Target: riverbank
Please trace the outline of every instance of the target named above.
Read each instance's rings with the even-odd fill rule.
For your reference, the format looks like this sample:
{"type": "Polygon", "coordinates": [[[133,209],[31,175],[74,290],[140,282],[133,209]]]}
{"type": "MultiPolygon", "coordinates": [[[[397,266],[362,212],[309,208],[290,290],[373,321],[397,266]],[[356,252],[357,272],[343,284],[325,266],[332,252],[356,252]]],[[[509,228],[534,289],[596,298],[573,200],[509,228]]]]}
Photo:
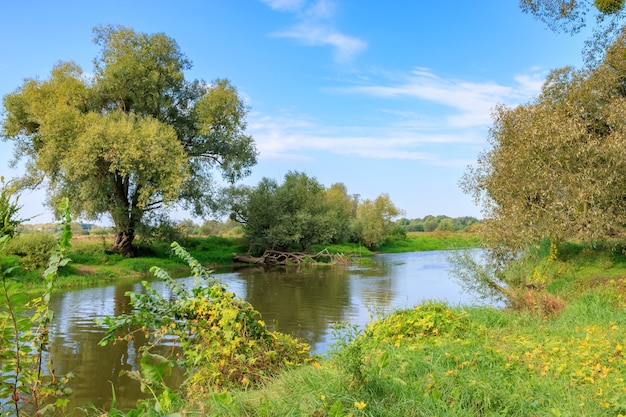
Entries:
{"type": "MultiPolygon", "coordinates": [[[[427,301],[413,308],[377,318],[363,332],[348,324],[337,330],[335,343],[326,355],[314,357],[312,362],[268,379],[262,385],[241,390],[217,391],[207,396],[154,397],[154,401],[168,401],[167,408],[185,415],[241,416],[402,416],[440,415],[463,416],[488,415],[566,415],[611,416],[626,415],[626,394],[623,377],[626,373],[626,357],[623,352],[626,341],[626,257],[623,250],[569,244],[553,259],[548,251],[533,264],[527,264],[525,273],[541,278],[542,285],[520,289],[514,308],[500,309],[476,306],[461,308],[427,301]]],[[[126,415],[111,409],[108,414],[99,411],[97,415],[126,415]]],[[[166,404],[152,404],[160,408],[166,404]]]]}
{"type": "MultiPolygon", "coordinates": [[[[72,240],[72,245],[67,254],[72,261],[60,271],[57,286],[61,288],[82,287],[128,280],[137,280],[147,277],[152,266],[157,266],[166,270],[173,275],[184,275],[188,273],[188,265],[172,255],[169,243],[161,242],[138,242],[139,258],[125,258],[121,255],[108,252],[108,248],[113,244],[113,236],[104,236],[75,236],[72,240]]],[[[470,233],[439,232],[425,233],[408,233],[406,239],[394,241],[372,250],[356,244],[317,245],[311,248],[311,253],[316,253],[326,248],[332,253],[341,253],[347,256],[367,257],[379,253],[393,253],[417,251],[454,249],[473,247],[478,247],[480,243],[478,235],[470,233]]],[[[210,236],[208,237],[186,237],[179,242],[203,265],[216,270],[233,266],[233,253],[247,253],[250,244],[243,238],[210,236]]],[[[41,284],[42,268],[22,270],[18,272],[24,283],[35,291],[41,284]]],[[[19,260],[14,258],[13,263],[17,264],[19,260]]]]}
{"type": "Polygon", "coordinates": [[[536,416],[626,416],[626,392],[624,388],[626,332],[626,258],[623,253],[582,248],[575,256],[551,261],[551,267],[561,272],[547,281],[545,290],[529,289],[519,296],[527,302],[516,310],[479,307],[455,308],[435,303],[426,303],[409,310],[401,311],[375,321],[362,333],[347,325],[330,354],[309,365],[283,373],[260,389],[217,393],[185,404],[181,408],[191,416],[196,412],[214,416],[424,416],[428,415],[465,416],[487,415],[536,416]]]}

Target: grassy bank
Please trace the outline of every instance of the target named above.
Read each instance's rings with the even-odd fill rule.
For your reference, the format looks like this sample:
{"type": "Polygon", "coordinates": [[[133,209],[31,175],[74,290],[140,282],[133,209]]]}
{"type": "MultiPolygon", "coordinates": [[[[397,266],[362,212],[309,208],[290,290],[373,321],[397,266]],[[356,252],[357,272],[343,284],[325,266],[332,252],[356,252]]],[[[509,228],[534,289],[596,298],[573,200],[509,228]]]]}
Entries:
{"type": "Polygon", "coordinates": [[[370,249],[358,244],[350,243],[327,245],[314,245],[311,250],[314,252],[327,248],[334,253],[342,253],[347,256],[368,256],[378,253],[392,253],[458,249],[475,248],[480,246],[480,238],[478,234],[474,233],[452,232],[408,232],[405,239],[394,239],[385,243],[381,246],[370,249]]]}
{"type": "MultiPolygon", "coordinates": [[[[515,309],[500,309],[476,306],[460,308],[437,303],[427,303],[377,319],[361,332],[348,324],[338,330],[335,344],[328,355],[314,358],[312,362],[266,380],[263,385],[242,390],[215,391],[207,395],[188,398],[177,408],[181,415],[200,416],[427,416],[626,416],[626,352],[626,258],[623,248],[566,244],[559,248],[557,259],[551,258],[549,248],[538,248],[536,256],[511,273],[536,279],[537,287],[520,289],[515,298],[515,309]]],[[[111,266],[143,273],[156,261],[182,271],[184,266],[168,254],[166,246],[151,246],[143,259],[109,258],[104,245],[84,242],[73,246],[74,265],[101,267],[111,266]],[[95,263],[93,253],[106,254],[95,263]]],[[[204,262],[237,248],[232,240],[220,240],[186,242],[189,249],[204,262]]]]}
{"type": "MultiPolygon", "coordinates": [[[[130,259],[107,251],[113,244],[113,236],[78,236],[73,238],[68,257],[73,261],[61,270],[57,286],[62,287],[75,287],[95,285],[122,280],[136,280],[148,276],[150,267],[158,266],[175,275],[188,273],[187,266],[171,254],[169,243],[149,242],[138,241],[139,257],[130,259]]],[[[342,253],[348,256],[370,256],[377,252],[399,252],[449,249],[478,246],[479,242],[475,234],[432,232],[434,233],[409,233],[406,240],[395,241],[373,251],[357,244],[315,245],[310,252],[315,253],[327,248],[334,253],[342,253]]],[[[212,268],[232,265],[234,253],[246,253],[250,245],[242,238],[211,236],[209,237],[190,237],[181,239],[180,243],[201,263],[212,268]]],[[[35,288],[41,283],[43,266],[31,267],[25,264],[19,274],[26,283],[35,288]]],[[[20,259],[15,256],[10,261],[10,265],[19,265],[20,259]]],[[[41,258],[47,259],[47,255],[41,258]]]]}
{"type": "Polygon", "coordinates": [[[449,232],[408,232],[406,239],[388,242],[374,249],[378,252],[385,253],[412,252],[423,251],[462,249],[480,247],[480,236],[475,233],[449,232]]]}
{"type": "MultiPolygon", "coordinates": [[[[365,331],[358,333],[348,327],[331,355],[307,366],[284,373],[261,389],[214,394],[209,398],[185,406],[190,415],[199,412],[216,416],[528,416],[626,416],[626,352],[626,275],[625,258],[622,252],[581,249],[576,256],[551,262],[562,273],[552,278],[544,290],[529,290],[519,295],[527,304],[516,311],[483,307],[452,308],[441,304],[429,303],[376,320],[365,331]],[[548,312],[537,305],[558,300],[558,307],[548,312]]],[[[545,268],[545,259],[536,264],[545,268]]]]}
{"type": "MultiPolygon", "coordinates": [[[[609,289],[589,292],[567,306],[558,319],[546,320],[524,314],[519,315],[487,308],[449,309],[439,305],[427,305],[396,314],[371,326],[366,332],[332,359],[286,373],[260,390],[216,395],[201,403],[208,415],[249,416],[496,416],[615,416],[626,413],[626,395],[623,378],[626,372],[626,359],[622,351],[625,341],[626,316],[618,298],[609,289]]],[[[189,407],[199,409],[198,404],[189,407]]]]}
{"type": "MultiPolygon", "coordinates": [[[[59,288],[88,286],[125,280],[137,280],[149,276],[149,271],[152,266],[158,266],[168,271],[174,275],[188,273],[188,268],[186,264],[172,254],[169,243],[138,242],[139,257],[133,258],[126,258],[119,254],[108,252],[113,243],[113,236],[104,236],[90,237],[80,236],[72,238],[72,245],[67,255],[72,261],[60,270],[57,284],[59,288]]],[[[216,268],[222,265],[231,265],[233,253],[247,251],[247,245],[243,240],[236,238],[225,238],[213,236],[204,238],[189,238],[181,239],[181,244],[185,245],[193,256],[205,265],[216,268]]],[[[24,283],[36,290],[42,282],[42,276],[43,266],[34,267],[27,264],[25,259],[21,259],[16,256],[10,256],[5,259],[9,265],[23,265],[18,270],[18,274],[24,283]]]]}

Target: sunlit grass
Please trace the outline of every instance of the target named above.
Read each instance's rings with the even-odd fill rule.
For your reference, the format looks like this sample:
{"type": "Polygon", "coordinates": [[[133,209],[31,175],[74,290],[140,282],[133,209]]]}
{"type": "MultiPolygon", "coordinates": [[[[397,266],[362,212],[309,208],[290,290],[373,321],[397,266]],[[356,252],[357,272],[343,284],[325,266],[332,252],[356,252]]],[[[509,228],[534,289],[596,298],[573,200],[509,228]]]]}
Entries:
{"type": "MultiPolygon", "coordinates": [[[[626,257],[621,249],[564,244],[557,258],[548,260],[549,249],[538,247],[538,257],[516,270],[522,280],[536,280],[540,288],[520,289],[519,311],[476,306],[460,308],[437,303],[428,303],[378,319],[364,330],[338,339],[329,356],[316,358],[311,364],[287,371],[254,389],[215,392],[185,406],[186,415],[241,416],[620,416],[626,416],[626,278],[626,257]],[[549,313],[536,304],[556,301],[564,303],[549,313]]],[[[76,248],[78,257],[95,254],[103,258],[83,267],[91,268],[91,274],[113,275],[119,270],[142,274],[149,265],[161,263],[173,269],[176,265],[157,248],[153,257],[131,260],[108,254],[96,245],[86,249],[76,248]]],[[[460,234],[419,234],[408,236],[406,243],[393,243],[412,250],[449,249],[478,245],[477,237],[460,234]]],[[[215,254],[241,250],[241,241],[198,240],[185,243],[198,253],[215,254]]],[[[328,250],[352,255],[360,247],[335,245],[328,250]]]]}
{"type": "Polygon", "coordinates": [[[400,252],[412,252],[421,251],[458,249],[475,248],[480,246],[480,236],[472,233],[452,232],[409,232],[406,239],[402,240],[394,240],[375,248],[376,251],[393,253],[400,252]]]}
{"type": "Polygon", "coordinates": [[[210,415],[247,416],[474,416],[479,415],[536,416],[626,416],[626,353],[626,312],[620,284],[607,281],[607,285],[590,289],[566,306],[559,316],[546,319],[534,315],[484,307],[453,308],[440,304],[427,304],[393,314],[372,324],[351,343],[344,342],[335,355],[308,366],[285,373],[260,390],[225,393],[214,396],[201,406],[210,415]]]}

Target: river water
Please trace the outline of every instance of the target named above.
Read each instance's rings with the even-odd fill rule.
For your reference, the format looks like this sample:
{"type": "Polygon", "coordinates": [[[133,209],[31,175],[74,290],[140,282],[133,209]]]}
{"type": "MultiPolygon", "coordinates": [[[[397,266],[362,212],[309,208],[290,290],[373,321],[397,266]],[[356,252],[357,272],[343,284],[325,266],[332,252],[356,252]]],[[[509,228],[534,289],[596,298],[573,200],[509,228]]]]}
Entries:
{"type": "MultiPolygon", "coordinates": [[[[311,344],[313,353],[324,353],[332,342],[333,324],[347,322],[362,326],[381,314],[403,308],[409,308],[426,300],[444,301],[451,305],[466,305],[472,302],[471,295],[464,293],[458,283],[448,275],[450,250],[408,253],[376,255],[374,266],[322,267],[302,269],[287,268],[245,268],[214,274],[234,293],[250,302],[262,315],[265,322],[277,330],[306,340],[311,344]]],[[[136,369],[139,350],[138,340],[100,347],[96,344],[104,335],[105,329],[95,324],[94,319],[129,312],[131,308],[125,295],[127,291],[141,292],[141,283],[124,284],[58,292],[52,297],[51,306],[56,316],[51,328],[51,351],[57,376],[72,371],[77,375],[70,384],[74,391],[68,411],[88,403],[107,408],[111,406],[113,385],[118,408],[131,408],[141,396],[138,383],[120,375],[120,371],[136,369]]],[[[193,286],[193,278],[181,278],[185,285],[193,286]]],[[[160,282],[153,283],[157,290],[162,287],[160,282]]]]}

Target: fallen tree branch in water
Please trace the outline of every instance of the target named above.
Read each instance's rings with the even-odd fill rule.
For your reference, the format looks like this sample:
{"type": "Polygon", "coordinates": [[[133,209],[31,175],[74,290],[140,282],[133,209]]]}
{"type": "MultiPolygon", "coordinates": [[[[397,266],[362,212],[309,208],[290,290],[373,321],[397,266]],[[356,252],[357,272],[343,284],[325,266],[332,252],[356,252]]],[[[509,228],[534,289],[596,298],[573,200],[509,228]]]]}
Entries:
{"type": "Polygon", "coordinates": [[[322,263],[328,263],[346,265],[352,262],[349,258],[342,254],[338,254],[330,253],[327,248],[315,254],[311,254],[300,252],[290,252],[271,250],[266,250],[261,257],[255,257],[248,254],[234,254],[234,261],[249,264],[278,265],[300,265],[307,262],[322,263]]]}

